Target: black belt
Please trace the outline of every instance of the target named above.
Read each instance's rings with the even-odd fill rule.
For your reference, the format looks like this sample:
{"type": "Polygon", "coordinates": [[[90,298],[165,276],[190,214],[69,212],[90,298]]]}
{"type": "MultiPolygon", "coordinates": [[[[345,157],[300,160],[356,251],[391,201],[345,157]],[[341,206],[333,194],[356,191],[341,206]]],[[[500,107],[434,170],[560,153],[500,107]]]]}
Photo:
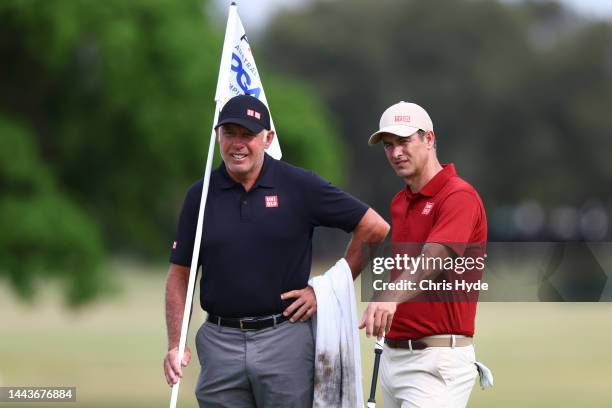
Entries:
{"type": "Polygon", "coordinates": [[[207,320],[208,322],[225,327],[237,328],[246,331],[254,331],[276,326],[277,325],[290,319],[281,314],[259,317],[235,318],[225,318],[209,314],[207,320]]]}

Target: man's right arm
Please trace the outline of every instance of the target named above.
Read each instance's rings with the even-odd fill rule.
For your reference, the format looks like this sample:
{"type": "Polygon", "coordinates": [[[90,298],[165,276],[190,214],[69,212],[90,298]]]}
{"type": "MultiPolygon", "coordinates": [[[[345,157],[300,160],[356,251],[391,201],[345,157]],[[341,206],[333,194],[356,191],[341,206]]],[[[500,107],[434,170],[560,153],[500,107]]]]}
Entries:
{"type": "MultiPolygon", "coordinates": [[[[404,291],[388,291],[383,294],[383,301],[372,301],[364,311],[362,320],[358,329],[366,328],[366,337],[374,335],[380,340],[391,328],[392,320],[397,308],[397,304],[410,300],[423,291],[418,287],[418,282],[425,280],[433,280],[443,270],[439,270],[431,268],[420,267],[415,271],[404,270],[394,281],[409,281],[414,283],[418,290],[404,291]]],[[[422,252],[423,259],[445,259],[454,255],[452,251],[444,245],[437,243],[425,243],[422,252]]],[[[430,263],[426,261],[422,264],[429,265],[430,263]]],[[[432,261],[431,265],[436,265],[432,261]]]]}
{"type": "MultiPolygon", "coordinates": [[[[167,383],[171,386],[177,382],[179,377],[182,377],[182,368],[178,363],[178,352],[182,322],[186,298],[190,268],[175,264],[170,264],[166,284],[166,319],[168,339],[168,351],[164,360],[164,370],[167,383]]],[[[182,362],[182,366],[186,366],[190,359],[191,352],[186,345],[182,362]]]]}

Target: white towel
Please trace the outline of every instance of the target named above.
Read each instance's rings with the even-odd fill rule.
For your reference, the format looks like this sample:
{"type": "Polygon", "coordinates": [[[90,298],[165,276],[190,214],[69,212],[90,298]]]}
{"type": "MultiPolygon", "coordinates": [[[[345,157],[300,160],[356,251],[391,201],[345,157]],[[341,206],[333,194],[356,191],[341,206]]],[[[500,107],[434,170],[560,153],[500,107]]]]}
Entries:
{"type": "Polygon", "coordinates": [[[313,319],[313,324],[316,329],[316,342],[314,392],[313,408],[352,408],[364,406],[361,373],[361,361],[355,292],[351,271],[345,259],[341,259],[323,275],[312,278],[309,283],[313,288],[317,298],[317,312],[313,319]]]}

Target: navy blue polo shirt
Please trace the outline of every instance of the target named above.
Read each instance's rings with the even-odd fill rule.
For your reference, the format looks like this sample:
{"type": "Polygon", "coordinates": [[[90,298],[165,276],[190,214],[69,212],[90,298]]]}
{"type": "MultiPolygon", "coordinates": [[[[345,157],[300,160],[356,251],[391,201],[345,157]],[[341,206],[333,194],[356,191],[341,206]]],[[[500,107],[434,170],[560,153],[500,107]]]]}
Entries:
{"type": "MultiPolygon", "coordinates": [[[[212,314],[224,317],[260,316],[280,313],[294,300],[284,301],[280,298],[281,293],[306,287],[311,270],[313,229],[318,226],[335,227],[351,233],[368,209],[365,204],[311,172],[274,159],[266,154],[261,173],[250,191],[246,192],[241,184],[230,178],[223,163],[213,171],[206,206],[199,263],[202,267],[202,277],[200,283],[201,308],[212,314]]],[[[188,189],[180,216],[170,262],[184,266],[190,266],[203,183],[201,179],[188,189]]]]}

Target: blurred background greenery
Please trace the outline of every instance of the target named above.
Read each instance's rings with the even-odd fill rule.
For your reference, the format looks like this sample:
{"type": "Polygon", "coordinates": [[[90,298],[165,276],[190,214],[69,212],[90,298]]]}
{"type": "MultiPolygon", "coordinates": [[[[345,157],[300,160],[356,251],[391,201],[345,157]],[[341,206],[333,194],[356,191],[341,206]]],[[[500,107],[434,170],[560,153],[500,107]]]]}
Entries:
{"type": "MultiPolygon", "coordinates": [[[[91,2],[86,0],[3,0],[0,5],[0,269],[2,325],[0,329],[0,384],[76,384],[94,407],[128,399],[135,406],[162,406],[166,397],[160,363],[164,347],[163,273],[185,189],[203,173],[227,8],[226,2],[153,0],[91,2]],[[60,299],[73,309],[57,306],[60,299]]],[[[612,137],[612,25],[608,20],[583,17],[555,1],[427,0],[310,0],[275,12],[250,38],[280,138],[285,161],[310,168],[356,195],[388,218],[388,201],[403,184],[390,171],[380,149],[367,147],[367,137],[377,126],[381,111],[399,100],[417,101],[429,111],[434,121],[441,161],[456,163],[459,173],[478,189],[488,210],[490,240],[609,240],[612,208],[612,137]]],[[[503,380],[494,392],[475,393],[474,406],[572,406],[577,399],[585,406],[609,406],[612,394],[603,384],[612,384],[610,357],[597,334],[608,338],[609,306],[485,304],[479,313],[480,348],[503,380]],[[561,339],[593,333],[567,348],[561,339]]],[[[321,265],[338,256],[347,236],[325,231],[316,235],[315,252],[321,265]]]]}

